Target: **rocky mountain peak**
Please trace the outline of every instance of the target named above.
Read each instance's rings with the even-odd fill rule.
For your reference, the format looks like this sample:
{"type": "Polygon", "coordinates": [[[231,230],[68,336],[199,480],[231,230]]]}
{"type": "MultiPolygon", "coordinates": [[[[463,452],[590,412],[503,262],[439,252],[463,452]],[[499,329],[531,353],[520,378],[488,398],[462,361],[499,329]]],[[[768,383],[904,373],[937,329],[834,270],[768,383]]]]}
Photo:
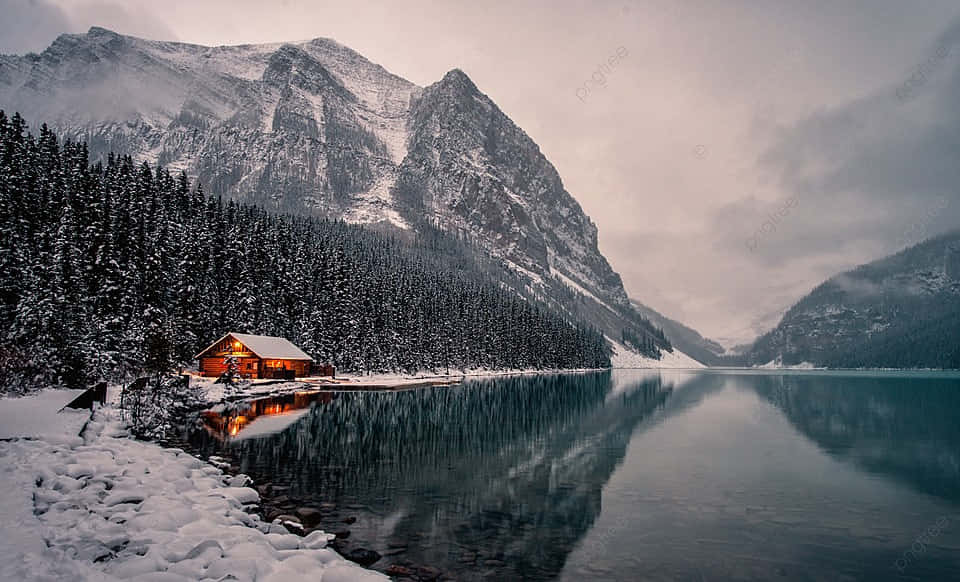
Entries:
{"type": "Polygon", "coordinates": [[[320,94],[326,92],[331,92],[348,101],[356,101],[356,97],[340,82],[316,59],[302,48],[289,44],[284,44],[270,56],[262,77],[263,81],[269,85],[279,87],[294,85],[313,94],[320,94]]]}
{"type": "Polygon", "coordinates": [[[102,27],[96,26],[92,26],[88,29],[87,36],[91,38],[109,38],[107,39],[120,38],[121,35],[111,30],[102,27]]]}
{"type": "Polygon", "coordinates": [[[465,72],[458,68],[454,68],[446,73],[438,84],[457,89],[467,93],[479,93],[479,90],[473,82],[465,72]]]}

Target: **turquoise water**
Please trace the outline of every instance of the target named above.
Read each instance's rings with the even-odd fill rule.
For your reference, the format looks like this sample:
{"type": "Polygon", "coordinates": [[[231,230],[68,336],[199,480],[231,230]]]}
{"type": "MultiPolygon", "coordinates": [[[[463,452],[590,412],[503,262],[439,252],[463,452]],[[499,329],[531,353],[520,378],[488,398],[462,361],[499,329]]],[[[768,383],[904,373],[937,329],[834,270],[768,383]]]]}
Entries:
{"type": "Polygon", "coordinates": [[[619,370],[601,373],[518,377],[469,382],[461,386],[383,393],[339,393],[316,402],[282,431],[253,438],[218,440],[199,430],[191,435],[192,444],[208,453],[228,454],[258,482],[288,487],[284,494],[300,505],[332,504],[329,529],[344,518],[357,518],[343,547],[366,547],[386,555],[373,566],[382,570],[391,564],[430,565],[459,580],[947,580],[960,579],[960,375],[945,373],[768,372],[725,370],[669,372],[619,370]]]}

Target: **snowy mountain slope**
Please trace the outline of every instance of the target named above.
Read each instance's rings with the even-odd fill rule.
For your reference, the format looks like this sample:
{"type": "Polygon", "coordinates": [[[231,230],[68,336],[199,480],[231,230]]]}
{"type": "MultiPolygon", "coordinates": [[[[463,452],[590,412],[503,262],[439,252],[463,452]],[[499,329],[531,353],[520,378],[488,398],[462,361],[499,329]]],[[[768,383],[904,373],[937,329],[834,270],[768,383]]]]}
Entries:
{"type": "Polygon", "coordinates": [[[94,157],[114,150],[197,175],[208,190],[280,210],[375,218],[402,222],[390,209],[389,190],[406,145],[405,117],[411,95],[419,89],[331,40],[317,39],[300,43],[214,47],[143,40],[92,27],[86,35],[61,35],[43,54],[0,59],[0,104],[34,119],[45,120],[60,134],[88,142],[94,157]]]}
{"type": "Polygon", "coordinates": [[[437,83],[428,87],[414,103],[412,108],[410,150],[403,164],[398,192],[402,202],[415,214],[423,214],[459,230],[497,238],[497,249],[505,259],[526,270],[543,275],[554,269],[615,304],[624,305],[627,300],[619,277],[597,251],[597,229],[574,199],[566,192],[556,171],[540,152],[538,146],[459,70],[453,70],[437,83]]]}
{"type": "Polygon", "coordinates": [[[631,300],[632,304],[639,313],[648,319],[655,325],[662,329],[675,348],[693,357],[699,362],[709,365],[718,365],[722,363],[722,357],[725,352],[724,347],[714,340],[704,337],[697,331],[677,321],[663,315],[652,308],[636,300],[631,300]]]}
{"type": "Polygon", "coordinates": [[[597,248],[597,228],[565,188],[558,174],[534,141],[456,68],[428,88],[417,87],[328,38],[286,43],[213,47],[145,40],[94,27],[86,34],[62,35],[40,55],[0,56],[0,107],[50,124],[59,134],[88,142],[93,159],[113,150],[196,175],[207,191],[280,211],[336,217],[359,223],[381,223],[405,230],[429,224],[471,239],[527,281],[527,289],[575,317],[591,320],[611,337],[635,336],[637,348],[653,356],[669,342],[630,305],[620,278],[597,248]]]}
{"type": "Polygon", "coordinates": [[[807,363],[817,366],[844,367],[960,368],[960,231],[954,231],[833,277],[819,286],[789,309],[777,327],[758,339],[747,354],[751,362],[758,365],[770,362],[784,366],[807,363]]]}
{"type": "Polygon", "coordinates": [[[628,369],[644,368],[667,369],[697,369],[706,367],[704,364],[675,348],[670,352],[664,351],[659,359],[652,358],[639,354],[617,342],[613,342],[614,352],[611,358],[612,367],[628,369]]]}

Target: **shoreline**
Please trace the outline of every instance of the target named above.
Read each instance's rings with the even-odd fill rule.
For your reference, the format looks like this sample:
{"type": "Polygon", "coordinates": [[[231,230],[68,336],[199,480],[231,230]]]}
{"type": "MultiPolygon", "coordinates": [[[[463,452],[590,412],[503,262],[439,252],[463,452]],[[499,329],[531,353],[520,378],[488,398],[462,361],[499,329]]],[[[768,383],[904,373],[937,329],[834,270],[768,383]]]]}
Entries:
{"type": "MultiPolygon", "coordinates": [[[[415,562],[405,557],[408,548],[415,545],[415,540],[396,546],[380,547],[374,540],[352,536],[355,527],[370,530],[363,522],[369,518],[369,508],[364,505],[338,503],[322,498],[303,497],[292,493],[289,483],[275,483],[272,478],[255,479],[243,471],[243,454],[235,454],[228,441],[214,436],[218,444],[212,449],[191,439],[189,428],[182,428],[153,443],[167,450],[185,452],[216,468],[231,479],[242,480],[259,495],[259,502],[254,513],[265,523],[282,527],[291,534],[306,539],[321,533],[330,537],[325,546],[352,563],[371,572],[410,582],[432,582],[451,579],[450,573],[426,564],[415,562]]],[[[202,414],[225,406],[230,408],[261,400],[327,393],[384,392],[398,392],[436,386],[453,386],[461,384],[460,377],[451,382],[442,377],[429,382],[421,377],[398,379],[395,383],[386,385],[379,381],[356,385],[352,382],[319,386],[298,384],[300,389],[288,382],[278,390],[239,395],[234,399],[211,404],[187,414],[202,414]]],[[[287,413],[272,416],[280,417],[287,413]]]]}
{"type": "Polygon", "coordinates": [[[570,375],[627,370],[666,373],[699,373],[710,374],[721,373],[815,375],[888,375],[892,376],[919,374],[942,375],[948,378],[960,374],[960,370],[934,369],[890,369],[774,368],[719,366],[697,368],[666,368],[632,367],[526,370],[485,370],[446,375],[431,373],[408,375],[392,374],[364,375],[345,375],[339,378],[309,377],[288,381],[266,380],[255,380],[248,384],[232,387],[214,383],[213,379],[191,375],[191,383],[205,391],[204,402],[189,412],[194,413],[206,410],[214,410],[219,406],[237,406],[246,402],[305,393],[370,392],[395,392],[436,387],[452,387],[474,380],[543,375],[570,375]]]}
{"type": "Polygon", "coordinates": [[[319,529],[306,536],[297,536],[281,524],[265,521],[263,501],[246,477],[163,441],[134,439],[110,398],[107,405],[93,410],[57,410],[76,395],[76,391],[47,390],[18,399],[6,399],[0,457],[6,459],[5,471],[0,471],[0,507],[3,511],[0,578],[21,580],[80,579],[112,580],[157,575],[173,581],[209,577],[238,580],[337,577],[367,581],[386,580],[382,573],[365,568],[334,551],[329,543],[335,536],[319,529]]]}
{"type": "Polygon", "coordinates": [[[206,406],[211,407],[226,403],[238,403],[248,399],[265,398],[306,391],[344,392],[365,391],[396,391],[432,387],[453,386],[461,384],[466,380],[533,375],[582,374],[611,371],[617,368],[574,368],[570,369],[491,370],[475,370],[446,375],[426,372],[409,375],[397,374],[383,374],[361,375],[348,374],[338,377],[307,377],[286,381],[268,379],[253,380],[248,384],[230,386],[216,383],[214,378],[197,376],[195,372],[189,372],[192,384],[206,391],[205,398],[206,406]]]}
{"type": "Polygon", "coordinates": [[[339,556],[370,572],[388,576],[392,579],[406,580],[412,582],[432,582],[449,579],[449,573],[430,565],[416,563],[403,557],[408,547],[414,545],[412,541],[401,546],[381,548],[382,552],[367,546],[375,546],[367,540],[352,538],[352,526],[362,520],[366,506],[347,504],[343,506],[327,501],[309,500],[289,495],[290,485],[277,485],[270,481],[256,482],[239,467],[240,460],[224,451],[218,451],[218,455],[208,455],[183,440],[167,440],[155,443],[166,450],[181,450],[203,461],[233,479],[249,479],[247,486],[255,490],[259,496],[259,503],[254,513],[264,523],[282,527],[291,534],[305,540],[321,532],[329,538],[325,547],[336,552],[339,556]]]}

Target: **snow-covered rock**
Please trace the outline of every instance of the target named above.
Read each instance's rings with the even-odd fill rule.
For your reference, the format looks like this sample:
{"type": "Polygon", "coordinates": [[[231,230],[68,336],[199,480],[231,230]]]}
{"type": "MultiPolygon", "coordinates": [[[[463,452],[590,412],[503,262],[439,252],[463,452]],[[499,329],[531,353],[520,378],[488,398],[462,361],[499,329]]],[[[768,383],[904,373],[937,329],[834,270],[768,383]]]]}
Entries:
{"type": "Polygon", "coordinates": [[[813,363],[807,362],[803,362],[791,365],[784,365],[782,360],[772,360],[764,364],[754,366],[755,368],[764,369],[781,369],[804,370],[812,370],[817,368],[813,363]]]}

